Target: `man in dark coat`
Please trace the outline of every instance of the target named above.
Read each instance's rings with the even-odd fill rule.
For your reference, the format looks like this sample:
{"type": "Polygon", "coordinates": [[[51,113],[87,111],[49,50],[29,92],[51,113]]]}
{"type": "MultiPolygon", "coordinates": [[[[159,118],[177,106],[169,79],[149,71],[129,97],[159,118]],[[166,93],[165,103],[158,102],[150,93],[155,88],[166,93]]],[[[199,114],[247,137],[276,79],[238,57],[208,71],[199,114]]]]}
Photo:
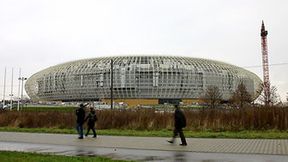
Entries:
{"type": "Polygon", "coordinates": [[[97,136],[95,129],[95,122],[97,121],[97,117],[95,111],[93,107],[92,108],[91,106],[90,111],[88,115],[85,119],[85,121],[88,120],[87,125],[88,126],[87,133],[86,132],[85,136],[89,136],[88,135],[91,128],[93,132],[93,138],[96,138],[97,136]]]}
{"type": "Polygon", "coordinates": [[[79,137],[79,139],[83,139],[83,126],[85,119],[85,112],[84,107],[87,105],[83,105],[82,102],[79,107],[76,111],[76,117],[77,117],[76,121],[77,123],[76,128],[79,135],[78,139],[79,137]]]}
{"type": "Polygon", "coordinates": [[[182,128],[186,127],[186,119],[184,114],[180,109],[178,105],[175,105],[174,120],[174,127],[176,128],[174,128],[172,140],[168,140],[169,143],[174,143],[177,136],[179,133],[179,135],[181,139],[181,144],[179,145],[183,146],[187,146],[187,144],[182,128]]]}

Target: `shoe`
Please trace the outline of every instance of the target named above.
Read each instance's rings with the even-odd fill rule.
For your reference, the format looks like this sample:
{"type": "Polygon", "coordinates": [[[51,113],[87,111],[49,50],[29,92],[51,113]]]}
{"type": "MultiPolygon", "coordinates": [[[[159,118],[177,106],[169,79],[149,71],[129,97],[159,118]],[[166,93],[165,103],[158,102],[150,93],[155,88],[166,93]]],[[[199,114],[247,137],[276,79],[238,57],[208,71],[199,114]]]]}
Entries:
{"type": "Polygon", "coordinates": [[[187,144],[180,144],[180,146],[187,146],[187,144]]]}
{"type": "Polygon", "coordinates": [[[83,139],[83,137],[78,137],[78,139],[83,139]]]}
{"type": "Polygon", "coordinates": [[[93,136],[92,138],[97,138],[97,136],[93,136]]]}
{"type": "Polygon", "coordinates": [[[87,137],[89,135],[87,134],[84,136],[87,137]]]}
{"type": "Polygon", "coordinates": [[[171,140],[168,140],[166,141],[172,144],[175,142],[171,140]]]}

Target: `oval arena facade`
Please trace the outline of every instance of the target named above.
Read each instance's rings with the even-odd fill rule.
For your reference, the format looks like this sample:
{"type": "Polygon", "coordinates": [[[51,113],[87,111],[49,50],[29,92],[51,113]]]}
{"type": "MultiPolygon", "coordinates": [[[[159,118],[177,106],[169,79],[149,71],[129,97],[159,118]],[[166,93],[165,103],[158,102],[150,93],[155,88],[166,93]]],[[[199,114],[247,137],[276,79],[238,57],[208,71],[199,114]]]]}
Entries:
{"type": "Polygon", "coordinates": [[[109,102],[111,95],[111,76],[113,76],[113,97],[115,102],[123,102],[129,105],[129,106],[147,104],[151,105],[179,101],[187,104],[201,100],[205,94],[205,90],[210,86],[217,86],[221,92],[223,100],[228,100],[236,89],[240,82],[244,83],[249,93],[255,98],[258,96],[257,91],[262,82],[258,76],[251,72],[236,66],[222,62],[212,60],[197,58],[169,56],[117,56],[113,57],[106,57],[78,60],[65,63],[53,66],[36,73],[29,78],[25,85],[25,89],[30,98],[35,101],[104,101],[109,102]],[[111,75],[111,60],[113,60],[113,75],[111,75]]]}

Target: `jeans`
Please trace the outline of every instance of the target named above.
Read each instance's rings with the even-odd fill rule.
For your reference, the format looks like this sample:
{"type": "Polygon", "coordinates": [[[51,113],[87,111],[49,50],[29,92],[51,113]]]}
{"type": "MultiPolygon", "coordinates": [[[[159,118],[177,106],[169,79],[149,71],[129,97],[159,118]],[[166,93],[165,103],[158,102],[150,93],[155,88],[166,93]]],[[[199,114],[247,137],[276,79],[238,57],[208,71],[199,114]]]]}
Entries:
{"type": "Polygon", "coordinates": [[[78,123],[77,122],[76,129],[78,133],[80,138],[83,138],[83,123],[78,123]]]}
{"type": "Polygon", "coordinates": [[[87,137],[91,128],[93,132],[93,134],[94,136],[92,137],[96,137],[97,135],[94,127],[91,127],[89,125],[87,131],[86,135],[87,137]]]}

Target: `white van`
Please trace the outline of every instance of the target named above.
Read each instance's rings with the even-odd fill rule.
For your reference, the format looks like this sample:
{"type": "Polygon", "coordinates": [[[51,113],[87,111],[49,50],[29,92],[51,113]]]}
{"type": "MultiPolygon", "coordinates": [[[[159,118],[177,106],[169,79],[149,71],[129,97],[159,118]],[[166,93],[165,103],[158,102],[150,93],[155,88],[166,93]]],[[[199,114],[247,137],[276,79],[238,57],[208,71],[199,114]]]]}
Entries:
{"type": "Polygon", "coordinates": [[[111,109],[111,105],[104,102],[94,102],[94,108],[97,109],[111,109]]]}

